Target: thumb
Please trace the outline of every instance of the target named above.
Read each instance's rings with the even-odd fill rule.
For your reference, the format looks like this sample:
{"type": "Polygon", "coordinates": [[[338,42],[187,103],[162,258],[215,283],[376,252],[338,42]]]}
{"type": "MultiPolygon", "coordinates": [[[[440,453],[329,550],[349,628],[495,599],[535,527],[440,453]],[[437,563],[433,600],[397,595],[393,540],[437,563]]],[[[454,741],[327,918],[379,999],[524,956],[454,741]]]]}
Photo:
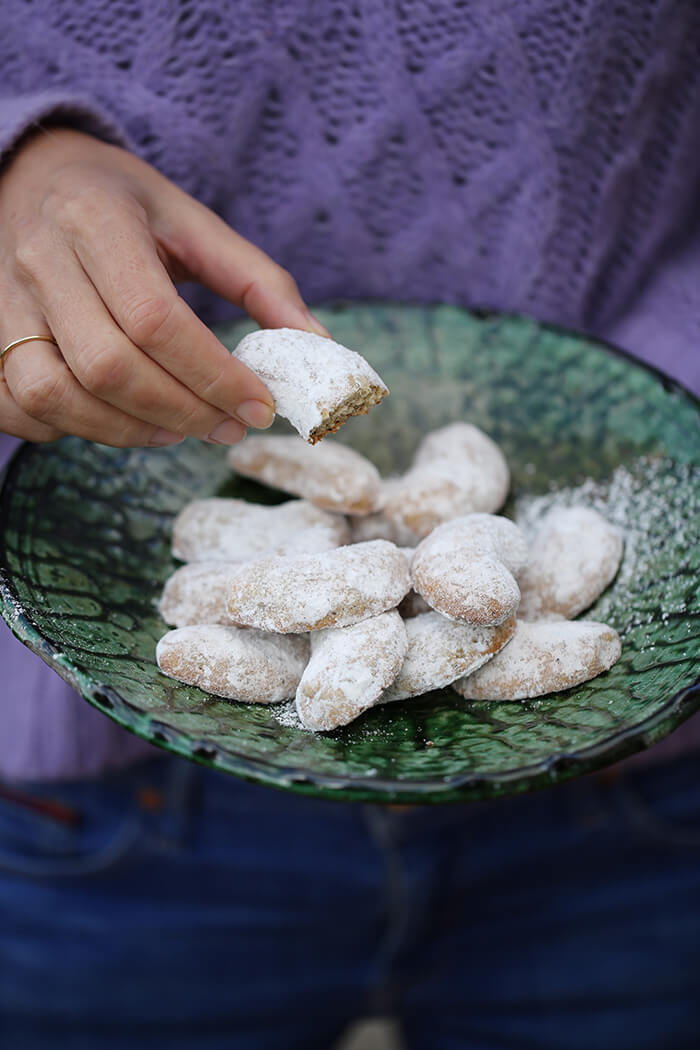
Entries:
{"type": "Polygon", "coordinates": [[[157,214],[153,216],[154,233],[161,248],[183,268],[188,278],[193,279],[244,310],[263,328],[290,327],[329,337],[327,329],[315,318],[303,300],[293,277],[262,250],[237,233],[212,211],[168,182],[168,188],[175,192],[162,196],[157,205],[157,214]]]}

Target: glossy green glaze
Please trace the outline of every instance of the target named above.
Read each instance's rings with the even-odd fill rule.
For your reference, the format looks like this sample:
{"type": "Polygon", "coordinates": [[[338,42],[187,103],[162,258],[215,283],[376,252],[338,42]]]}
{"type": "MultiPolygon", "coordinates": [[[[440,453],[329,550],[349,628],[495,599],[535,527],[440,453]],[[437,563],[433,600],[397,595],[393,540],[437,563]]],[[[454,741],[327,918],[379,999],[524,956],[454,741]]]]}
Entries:
{"type": "MultiPolygon", "coordinates": [[[[3,615],[19,638],[43,657],[94,705],[134,732],[177,753],[249,779],[310,794],[346,799],[432,803],[513,794],[598,768],[662,738],[700,706],[697,678],[700,647],[700,433],[696,401],[649,371],[589,341],[517,318],[480,318],[451,307],[425,308],[355,304],[318,311],[338,340],[364,353],[387,381],[392,395],[383,405],[344,427],[340,436],[371,457],[385,474],[405,467],[425,431],[459,418],[482,426],[502,446],[513,472],[513,487],[506,513],[520,513],[559,499],[593,503],[626,528],[629,541],[620,575],[586,617],[606,619],[623,634],[623,658],[608,674],[569,692],[526,703],[467,703],[448,690],[371,711],[343,731],[316,735],[288,725],[290,710],[225,702],[162,677],[154,662],[155,643],[166,628],[154,607],[164,580],[176,568],[169,551],[169,522],[186,500],[207,495],[226,494],[275,501],[280,495],[229,477],[223,449],[194,441],[166,450],[116,450],[69,438],[54,445],[23,447],[9,469],[0,501],[0,582],[3,615]]],[[[232,347],[251,326],[243,323],[225,330],[224,338],[232,347]]]]}

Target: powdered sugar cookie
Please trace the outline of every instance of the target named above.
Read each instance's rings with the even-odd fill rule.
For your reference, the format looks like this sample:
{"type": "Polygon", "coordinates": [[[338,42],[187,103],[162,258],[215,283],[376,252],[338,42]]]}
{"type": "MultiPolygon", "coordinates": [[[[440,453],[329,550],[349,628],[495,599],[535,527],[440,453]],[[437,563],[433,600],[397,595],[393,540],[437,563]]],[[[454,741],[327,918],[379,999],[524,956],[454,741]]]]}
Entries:
{"type": "Polygon", "coordinates": [[[469,423],[458,421],[432,431],[425,435],[414,453],[413,465],[417,466],[442,460],[471,465],[473,469],[473,487],[475,500],[500,507],[506,497],[510,482],[509,468],[500,448],[484,431],[469,423]]]}
{"type": "Polygon", "coordinates": [[[501,700],[513,700],[536,697],[570,688],[597,676],[611,667],[621,655],[621,644],[619,636],[613,628],[597,622],[567,621],[529,623],[518,620],[515,635],[504,650],[480,670],[454,683],[453,688],[466,699],[501,700]]]}
{"type": "Polygon", "coordinates": [[[271,635],[263,632],[222,625],[192,625],[168,632],[157,644],[156,657],[159,668],[169,676],[218,696],[246,702],[271,703],[287,699],[294,696],[308,659],[309,649],[307,638],[302,637],[271,635]]]}
{"type": "Polygon", "coordinates": [[[378,501],[380,510],[362,517],[351,518],[350,523],[352,542],[362,542],[377,539],[385,539],[402,547],[415,547],[423,537],[409,528],[399,520],[390,518],[385,514],[383,508],[387,501],[391,499],[393,491],[401,479],[397,478],[382,479],[378,501]]]}
{"type": "Polygon", "coordinates": [[[461,676],[469,674],[487,662],[509,642],[515,630],[515,617],[496,627],[482,627],[450,621],[439,613],[430,611],[409,620],[405,624],[408,640],[408,653],[399,674],[382,696],[381,703],[404,699],[447,686],[461,676]]]}
{"type": "Polygon", "coordinates": [[[485,514],[469,514],[437,527],[416,549],[412,561],[413,588],[436,610],[453,620],[486,626],[496,626],[514,615],[520,600],[520,593],[515,577],[522,572],[527,561],[527,547],[524,535],[514,523],[503,517],[485,514]]]}
{"type": "Polygon", "coordinates": [[[373,511],[379,499],[380,477],[376,467],[366,458],[347,446],[328,438],[317,446],[311,446],[297,436],[269,435],[249,435],[243,442],[228,450],[228,464],[239,473],[308,500],[315,505],[335,512],[363,515],[373,511]]]}
{"type": "Polygon", "coordinates": [[[468,423],[454,423],[429,433],[417,448],[412,468],[386,491],[382,512],[397,528],[407,529],[420,536],[425,536],[437,526],[456,517],[475,512],[492,513],[501,507],[507,496],[510,480],[507,464],[498,446],[482,431],[468,423]]]}
{"type": "Polygon", "coordinates": [[[402,480],[399,476],[381,479],[378,501],[378,508],[374,513],[361,517],[351,518],[349,523],[351,528],[352,542],[361,542],[377,539],[386,539],[401,547],[410,547],[415,548],[423,537],[414,532],[400,522],[389,518],[384,513],[383,508],[392,497],[393,491],[402,480]]]}
{"type": "Polygon", "coordinates": [[[305,670],[296,693],[296,708],[303,725],[312,730],[329,730],[349,723],[377,702],[398,673],[406,655],[408,645],[405,626],[397,611],[390,611],[350,626],[318,631],[311,635],[311,658],[305,670]]]}
{"type": "Polygon", "coordinates": [[[616,575],[623,554],[623,540],[619,530],[606,521],[597,511],[585,507],[553,508],[543,518],[530,544],[528,565],[519,580],[521,599],[518,615],[519,619],[534,620],[557,614],[570,620],[594,602],[616,575]]]}
{"type": "Polygon", "coordinates": [[[382,510],[383,517],[391,522],[398,535],[411,534],[423,538],[439,525],[473,510],[473,501],[466,495],[461,483],[460,468],[448,462],[439,463],[412,468],[393,485],[382,510]]]}
{"type": "Polygon", "coordinates": [[[275,399],[277,413],[287,419],[305,440],[312,444],[336,430],[352,416],[365,413],[388,394],[388,388],[363,357],[330,339],[296,329],[283,328],[257,331],[245,336],[233,353],[263,380],[275,399]]]}
{"type": "Polygon", "coordinates": [[[237,623],[275,632],[302,632],[350,625],[396,607],[410,588],[410,576],[406,559],[395,545],[382,540],[342,547],[313,555],[290,557],[267,557],[233,568],[227,607],[232,620],[237,623]]]}
{"type": "Polygon", "coordinates": [[[339,516],[330,514],[303,500],[293,500],[274,506],[265,506],[238,499],[209,498],[190,502],[180,512],[173,523],[172,550],[175,557],[185,561],[221,561],[240,562],[268,554],[295,554],[331,549],[348,541],[350,535],[347,523],[339,516]]]}
{"type": "Polygon", "coordinates": [[[229,562],[191,562],[181,567],[172,574],[165,584],[159,604],[159,612],[166,623],[179,627],[196,624],[230,624],[231,620],[226,607],[229,582],[229,562]]]}

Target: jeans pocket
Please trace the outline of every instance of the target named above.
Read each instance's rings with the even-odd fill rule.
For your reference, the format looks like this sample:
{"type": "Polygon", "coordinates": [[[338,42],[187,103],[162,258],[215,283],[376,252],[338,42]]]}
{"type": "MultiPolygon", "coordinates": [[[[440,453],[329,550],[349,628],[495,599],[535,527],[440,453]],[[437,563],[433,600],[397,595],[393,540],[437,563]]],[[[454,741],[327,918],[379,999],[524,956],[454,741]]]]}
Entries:
{"type": "Polygon", "coordinates": [[[623,816],[631,831],[649,842],[683,850],[700,851],[700,773],[698,756],[693,754],[663,764],[624,775],[617,786],[618,801],[623,816]]]}
{"type": "Polygon", "coordinates": [[[32,788],[0,786],[0,873],[42,878],[87,876],[110,870],[133,854],[143,836],[144,827],[141,814],[127,791],[121,797],[113,790],[105,791],[99,782],[85,782],[66,785],[45,785],[32,788]]]}

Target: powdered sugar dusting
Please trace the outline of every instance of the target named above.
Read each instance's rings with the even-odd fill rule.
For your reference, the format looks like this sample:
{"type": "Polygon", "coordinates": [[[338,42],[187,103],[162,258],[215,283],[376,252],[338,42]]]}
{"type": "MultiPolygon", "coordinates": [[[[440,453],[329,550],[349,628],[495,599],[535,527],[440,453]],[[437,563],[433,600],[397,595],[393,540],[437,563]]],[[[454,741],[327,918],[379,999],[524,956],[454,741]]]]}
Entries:
{"type": "Polygon", "coordinates": [[[306,730],[298,714],[295,699],[292,699],[276,705],[271,709],[271,713],[276,722],[281,726],[297,730],[306,730]]]}
{"type": "Polygon", "coordinates": [[[614,585],[596,603],[594,611],[597,619],[614,622],[621,633],[655,620],[660,605],[662,620],[687,612],[678,574],[668,580],[660,565],[663,550],[677,552],[673,559],[681,569],[693,557],[697,547],[697,516],[700,508],[687,508],[684,496],[693,467],[662,458],[640,457],[627,464],[619,466],[608,479],[600,481],[588,479],[577,486],[558,488],[539,496],[524,495],[515,502],[515,517],[527,536],[533,536],[543,517],[553,507],[589,506],[597,511],[624,536],[624,552],[614,585]],[[652,603],[647,598],[650,587],[654,590],[652,603]]]}

